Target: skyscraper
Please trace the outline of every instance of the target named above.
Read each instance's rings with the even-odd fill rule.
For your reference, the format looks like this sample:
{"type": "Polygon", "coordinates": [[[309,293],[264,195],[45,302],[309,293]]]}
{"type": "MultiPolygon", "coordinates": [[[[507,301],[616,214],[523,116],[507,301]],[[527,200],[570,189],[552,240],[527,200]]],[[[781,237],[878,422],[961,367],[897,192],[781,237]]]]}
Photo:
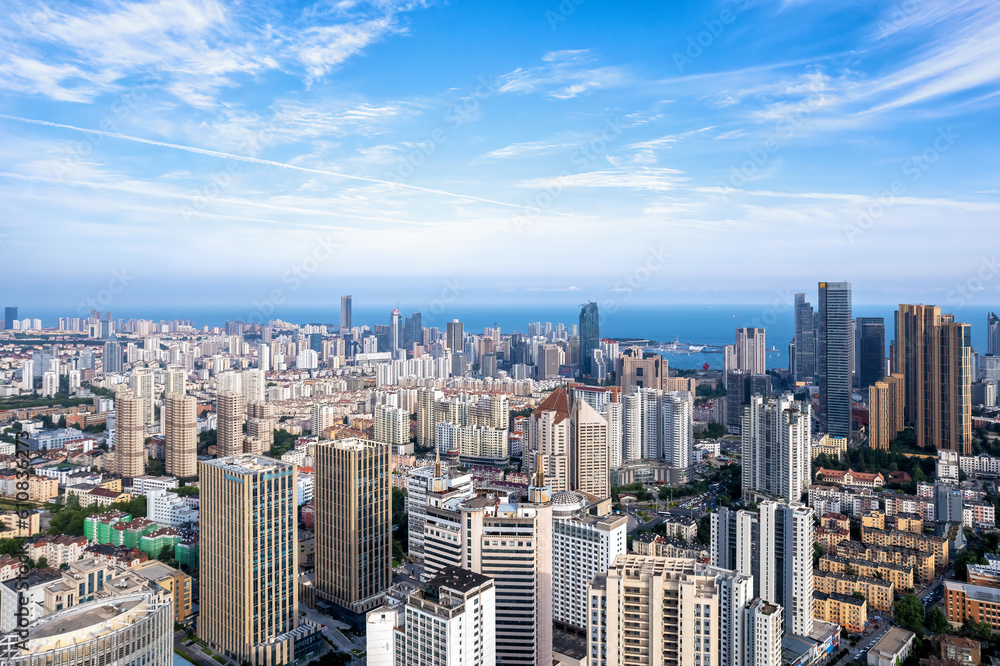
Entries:
{"type": "Polygon", "coordinates": [[[1000,318],[994,312],[989,312],[987,319],[987,355],[994,356],[1000,355],[1000,318]]]}
{"type": "Polygon", "coordinates": [[[165,397],[171,395],[180,395],[182,396],[186,394],[186,371],[184,367],[179,365],[168,365],[164,374],[164,391],[165,397]]]}
{"type": "Polygon", "coordinates": [[[814,379],[816,372],[816,337],[814,312],[811,304],[805,300],[805,293],[799,293],[794,295],[794,344],[795,354],[793,370],[795,381],[808,381],[814,379]]]}
{"type": "Polygon", "coordinates": [[[196,401],[194,397],[171,392],[166,394],[164,408],[165,412],[164,425],[166,452],[165,470],[167,474],[181,478],[195,477],[197,473],[197,430],[196,401]]]}
{"type": "Polygon", "coordinates": [[[454,353],[462,352],[464,344],[464,328],[462,323],[458,319],[454,319],[446,324],[446,348],[450,350],[454,353]]]}
{"type": "Polygon", "coordinates": [[[665,392],[661,398],[660,444],[661,456],[671,469],[670,483],[684,483],[691,479],[691,467],[694,463],[693,396],[687,391],[665,392]]]}
{"type": "Polygon", "coordinates": [[[422,315],[419,311],[404,319],[403,338],[403,348],[407,350],[412,350],[414,344],[418,344],[423,345],[424,341],[423,336],[422,315]]]}
{"type": "Polygon", "coordinates": [[[810,483],[811,447],[811,410],[808,403],[793,400],[790,393],[778,398],[766,399],[761,396],[753,396],[745,410],[742,429],[742,461],[743,465],[742,484],[744,495],[763,497],[782,498],[789,502],[799,502],[810,483]]]}
{"type": "Polygon", "coordinates": [[[969,325],[955,321],[953,315],[942,314],[938,306],[913,305],[901,304],[896,313],[896,335],[895,340],[896,370],[904,375],[905,391],[905,419],[914,425],[918,447],[930,446],[957,451],[962,455],[971,455],[972,440],[971,423],[971,401],[972,365],[971,331],[969,325]]]}
{"type": "Polygon", "coordinates": [[[104,344],[103,359],[103,370],[105,374],[109,374],[113,373],[120,374],[123,370],[123,352],[121,344],[113,333],[104,344]]]}
{"type": "Polygon", "coordinates": [[[583,400],[578,400],[573,404],[571,417],[572,455],[572,469],[570,489],[581,491],[600,498],[610,497],[610,455],[608,443],[608,423],[593,407],[583,400]]]}
{"type": "Polygon", "coordinates": [[[130,388],[135,397],[141,401],[142,407],[142,416],[144,425],[152,425],[155,421],[155,395],[154,372],[152,368],[143,367],[134,369],[130,378],[130,388]]]}
{"type": "Polygon", "coordinates": [[[856,358],[855,373],[855,385],[860,389],[866,389],[876,382],[882,380],[886,375],[885,326],[883,317],[858,317],[855,321],[855,354],[856,358]]]}
{"type": "Polygon", "coordinates": [[[9,307],[5,307],[5,311],[4,326],[5,330],[12,330],[14,321],[18,320],[18,307],[11,307],[7,306],[9,307]]]}
{"type": "Polygon", "coordinates": [[[390,317],[389,334],[389,350],[393,355],[393,359],[399,350],[403,348],[403,325],[402,316],[398,308],[392,310],[390,317]]]}
{"type": "Polygon", "coordinates": [[[144,427],[142,401],[131,392],[122,390],[117,393],[115,399],[116,420],[115,435],[115,462],[116,472],[125,479],[133,478],[143,475],[146,458],[144,444],[144,427]]]}
{"type": "Polygon", "coordinates": [[[535,475],[539,466],[544,471],[545,477],[554,492],[570,490],[572,481],[570,398],[568,392],[564,387],[553,391],[529,416],[528,444],[525,451],[529,474],[535,475]]]}
{"type": "Polygon", "coordinates": [[[905,386],[904,376],[900,373],[895,373],[869,386],[868,400],[869,404],[869,425],[868,429],[869,447],[888,451],[890,443],[898,434],[904,430],[905,386]]]}
{"type": "Polygon", "coordinates": [[[766,374],[766,334],[764,328],[737,328],[735,335],[735,355],[736,365],[735,369],[752,374],[766,374]]]}
{"type": "Polygon", "coordinates": [[[341,296],[341,308],[340,329],[340,333],[342,336],[350,332],[352,325],[352,295],[347,295],[345,296],[341,296]]]}
{"type": "Polygon", "coordinates": [[[217,396],[217,457],[235,456],[244,453],[244,436],[245,404],[242,394],[231,391],[222,391],[217,396]]]}
{"type": "Polygon", "coordinates": [[[599,332],[599,315],[597,303],[589,302],[581,308],[579,319],[579,327],[580,349],[582,370],[585,377],[594,375],[593,362],[593,350],[598,349],[600,337],[599,332]]]}
{"type": "Polygon", "coordinates": [[[390,448],[385,444],[363,439],[343,439],[319,443],[316,447],[315,515],[316,535],[316,594],[335,605],[339,616],[354,627],[364,630],[366,613],[380,605],[391,583],[391,513],[390,448]]]}
{"type": "Polygon", "coordinates": [[[851,396],[853,392],[854,344],[851,283],[847,282],[819,282],[818,371],[820,407],[819,419],[821,429],[832,436],[851,438],[851,396]]]}
{"type": "Polygon", "coordinates": [[[200,605],[197,635],[210,646],[241,663],[268,666],[290,663],[296,658],[296,641],[304,639],[315,630],[298,626],[298,605],[296,581],[298,562],[296,488],[295,466],[278,460],[242,454],[199,463],[200,513],[199,569],[200,605]]]}
{"type": "Polygon", "coordinates": [[[760,537],[761,550],[760,557],[761,580],[759,596],[766,601],[779,604],[785,608],[785,633],[808,637],[813,627],[813,554],[814,536],[813,509],[798,503],[762,502],[759,507],[760,537]]]}

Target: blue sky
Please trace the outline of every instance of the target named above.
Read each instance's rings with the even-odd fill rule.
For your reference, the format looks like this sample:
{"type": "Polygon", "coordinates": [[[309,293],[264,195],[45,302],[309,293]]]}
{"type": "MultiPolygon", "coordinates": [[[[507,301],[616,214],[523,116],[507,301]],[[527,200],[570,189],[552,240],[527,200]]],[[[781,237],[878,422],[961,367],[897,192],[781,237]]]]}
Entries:
{"type": "Polygon", "coordinates": [[[816,280],[852,280],[858,303],[937,302],[952,309],[999,302],[1000,266],[996,263],[1000,81],[1000,7],[990,0],[667,2],[534,1],[501,3],[362,0],[319,2],[12,2],[0,33],[0,190],[5,297],[21,305],[72,306],[101,294],[112,294],[107,307],[268,301],[283,305],[332,301],[341,293],[428,303],[438,300],[635,303],[770,302],[790,291],[814,292],[816,280]]]}

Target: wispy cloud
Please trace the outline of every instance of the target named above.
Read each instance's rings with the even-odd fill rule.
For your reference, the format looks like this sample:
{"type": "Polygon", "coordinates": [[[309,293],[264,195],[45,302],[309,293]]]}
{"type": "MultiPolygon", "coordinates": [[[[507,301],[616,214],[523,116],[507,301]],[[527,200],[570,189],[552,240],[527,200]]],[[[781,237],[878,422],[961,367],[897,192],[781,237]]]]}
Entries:
{"type": "Polygon", "coordinates": [[[552,177],[538,178],[520,182],[518,186],[524,188],[552,190],[558,188],[615,188],[654,191],[671,191],[689,179],[680,171],[667,168],[641,168],[637,169],[619,168],[552,177]]]}
{"type": "Polygon", "coordinates": [[[623,68],[613,66],[595,67],[596,58],[587,50],[563,50],[550,52],[543,57],[543,65],[526,69],[520,68],[500,77],[499,92],[521,94],[541,92],[552,99],[568,99],[597,90],[621,86],[629,79],[623,68]]]}

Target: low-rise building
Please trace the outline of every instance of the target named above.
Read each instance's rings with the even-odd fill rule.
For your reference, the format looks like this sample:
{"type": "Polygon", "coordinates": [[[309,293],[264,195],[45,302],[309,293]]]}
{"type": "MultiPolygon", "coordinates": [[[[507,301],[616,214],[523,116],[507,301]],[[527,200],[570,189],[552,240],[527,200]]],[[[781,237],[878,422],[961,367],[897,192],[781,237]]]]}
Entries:
{"type": "Polygon", "coordinates": [[[190,616],[192,611],[192,580],[190,576],[176,569],[156,560],[148,560],[132,567],[131,571],[154,584],[168,593],[174,601],[175,622],[182,622],[190,616]]]}
{"type": "Polygon", "coordinates": [[[44,536],[25,542],[24,547],[26,554],[37,564],[44,556],[47,566],[57,567],[77,561],[83,557],[88,543],[86,537],[80,537],[65,535],[59,536],[44,536]]]}
{"type": "Polygon", "coordinates": [[[996,588],[988,587],[957,581],[945,580],[944,585],[943,605],[946,616],[953,627],[960,627],[969,617],[978,622],[987,622],[995,632],[1000,630],[1000,593],[996,588]]]}
{"type": "Polygon", "coordinates": [[[6,511],[0,514],[0,522],[3,526],[3,531],[0,535],[3,538],[17,538],[33,536],[41,531],[40,526],[40,514],[33,511],[29,513],[25,516],[16,511],[6,511]]]}
{"type": "Polygon", "coordinates": [[[813,614],[815,618],[828,622],[837,623],[846,629],[849,633],[858,634],[862,633],[867,625],[867,604],[865,599],[856,596],[833,593],[830,594],[818,591],[813,591],[813,614]]]}
{"type": "Polygon", "coordinates": [[[834,483],[844,486],[856,486],[864,488],[881,488],[885,482],[883,475],[879,472],[873,473],[856,472],[850,469],[845,471],[841,470],[827,469],[822,467],[816,470],[815,478],[817,482],[824,483],[834,483]]]}
{"type": "Polygon", "coordinates": [[[881,639],[872,647],[867,656],[867,663],[871,666],[896,666],[902,663],[911,655],[915,633],[898,627],[891,627],[881,639]]]}
{"type": "Polygon", "coordinates": [[[941,570],[947,568],[949,560],[948,538],[913,532],[862,527],[862,542],[874,545],[899,547],[921,551],[933,554],[935,558],[935,567],[941,570]]]}
{"type": "Polygon", "coordinates": [[[814,589],[826,593],[836,593],[846,595],[850,595],[856,592],[862,594],[872,608],[876,610],[890,612],[893,604],[895,587],[891,581],[862,575],[851,575],[829,571],[818,570],[814,572],[814,589]]]}
{"type": "Polygon", "coordinates": [[[960,664],[972,666],[978,666],[981,661],[980,643],[972,639],[964,637],[944,634],[940,636],[940,657],[942,660],[958,662],[960,664]]]}
{"type": "Polygon", "coordinates": [[[840,557],[836,555],[827,554],[822,556],[819,561],[819,570],[825,572],[847,573],[851,575],[859,575],[871,578],[879,577],[892,583],[894,590],[902,592],[914,589],[913,567],[886,562],[875,562],[862,559],[851,559],[840,557]]]}

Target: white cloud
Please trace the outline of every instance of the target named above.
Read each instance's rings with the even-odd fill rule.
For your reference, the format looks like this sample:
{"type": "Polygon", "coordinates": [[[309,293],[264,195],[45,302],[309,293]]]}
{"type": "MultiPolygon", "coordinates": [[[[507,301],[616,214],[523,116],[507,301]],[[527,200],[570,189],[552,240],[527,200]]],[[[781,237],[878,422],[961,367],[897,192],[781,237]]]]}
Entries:
{"type": "Polygon", "coordinates": [[[526,69],[520,68],[500,77],[498,92],[503,93],[525,94],[541,92],[554,99],[568,99],[597,90],[622,86],[629,78],[621,67],[591,67],[595,60],[587,50],[565,50],[550,52],[543,57],[543,65],[526,69]]]}
{"type": "Polygon", "coordinates": [[[672,190],[688,180],[681,171],[667,168],[648,168],[632,169],[618,168],[560,176],[536,178],[518,183],[517,187],[536,189],[557,190],[561,188],[615,188],[654,191],[665,191],[672,190]]]}

